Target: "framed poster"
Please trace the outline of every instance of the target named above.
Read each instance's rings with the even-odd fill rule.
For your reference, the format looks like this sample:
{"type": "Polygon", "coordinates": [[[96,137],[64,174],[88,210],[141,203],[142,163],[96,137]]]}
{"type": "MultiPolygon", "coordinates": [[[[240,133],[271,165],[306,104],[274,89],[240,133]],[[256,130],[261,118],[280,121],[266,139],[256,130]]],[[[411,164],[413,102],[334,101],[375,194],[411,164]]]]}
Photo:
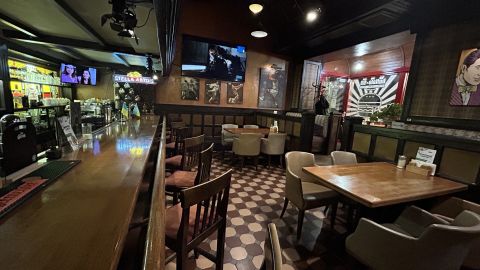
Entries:
{"type": "Polygon", "coordinates": [[[220,104],[220,89],[221,85],[220,81],[211,80],[207,80],[205,83],[205,104],[220,104]]]}
{"type": "Polygon", "coordinates": [[[284,100],[286,84],[286,73],[284,69],[274,64],[267,68],[261,68],[260,71],[259,94],[258,99],[258,108],[284,109],[284,100]]]}
{"type": "Polygon", "coordinates": [[[459,63],[457,69],[455,80],[452,87],[451,92],[450,105],[455,106],[480,106],[480,49],[476,48],[463,50],[460,56],[459,63]]]}
{"type": "Polygon", "coordinates": [[[236,83],[231,82],[227,83],[227,104],[243,104],[243,83],[236,83]]]}
{"type": "Polygon", "coordinates": [[[380,110],[395,101],[397,93],[399,81],[399,74],[392,74],[390,75],[384,75],[374,76],[355,78],[351,80],[351,84],[347,108],[347,116],[354,116],[369,117],[372,113],[380,110]]]}
{"type": "Polygon", "coordinates": [[[181,77],[181,99],[184,100],[199,100],[199,87],[200,83],[198,78],[185,77],[181,77]]]}

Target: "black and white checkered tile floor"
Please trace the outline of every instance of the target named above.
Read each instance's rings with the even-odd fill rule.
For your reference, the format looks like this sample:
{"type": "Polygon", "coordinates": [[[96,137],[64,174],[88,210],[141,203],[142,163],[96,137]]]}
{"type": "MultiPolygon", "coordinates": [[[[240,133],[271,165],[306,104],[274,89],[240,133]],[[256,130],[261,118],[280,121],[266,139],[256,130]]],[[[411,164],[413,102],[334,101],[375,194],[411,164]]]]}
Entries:
{"type": "MultiPolygon", "coordinates": [[[[276,224],[281,242],[284,264],[283,269],[357,269],[349,266],[351,260],[345,253],[343,247],[343,239],[339,235],[345,231],[341,217],[341,210],[334,233],[330,229],[329,221],[325,216],[322,208],[306,211],[301,240],[296,240],[296,228],[298,211],[290,204],[285,215],[282,219],[279,218],[284,202],[285,172],[283,168],[273,166],[269,168],[260,164],[257,172],[252,165],[248,165],[241,171],[237,168],[233,171],[232,178],[226,235],[226,243],[224,265],[224,270],[242,270],[259,269],[263,260],[263,248],[267,224],[271,222],[276,224]]],[[[229,169],[233,166],[221,161],[219,157],[214,159],[212,167],[212,174],[214,178],[229,169]]],[[[196,269],[214,269],[214,263],[201,256],[196,261],[196,269]]],[[[215,250],[217,241],[213,238],[203,243],[203,248],[215,250]]],[[[175,263],[170,263],[166,269],[175,269],[175,263]]]]}

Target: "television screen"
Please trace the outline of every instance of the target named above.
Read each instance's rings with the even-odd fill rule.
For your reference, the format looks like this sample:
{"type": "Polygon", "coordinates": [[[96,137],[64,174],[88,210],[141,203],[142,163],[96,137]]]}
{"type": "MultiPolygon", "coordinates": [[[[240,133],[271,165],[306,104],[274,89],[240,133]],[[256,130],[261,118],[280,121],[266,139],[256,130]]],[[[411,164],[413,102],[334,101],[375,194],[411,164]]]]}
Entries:
{"type": "Polygon", "coordinates": [[[96,85],[96,69],[91,67],[75,66],[77,65],[62,63],[60,72],[61,74],[61,82],[64,83],[78,84],[89,85],[96,85]]]}
{"type": "Polygon", "coordinates": [[[228,81],[241,82],[245,81],[246,59],[246,50],[245,46],[239,45],[228,45],[224,43],[215,42],[195,37],[187,36],[183,36],[182,61],[182,76],[199,77],[228,81]]]}

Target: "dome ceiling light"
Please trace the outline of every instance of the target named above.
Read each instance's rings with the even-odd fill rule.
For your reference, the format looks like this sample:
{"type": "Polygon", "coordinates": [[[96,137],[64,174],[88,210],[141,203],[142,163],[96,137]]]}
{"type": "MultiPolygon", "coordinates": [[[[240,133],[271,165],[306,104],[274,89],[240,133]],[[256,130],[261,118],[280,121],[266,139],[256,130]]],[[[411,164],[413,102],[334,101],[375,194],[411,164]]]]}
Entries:
{"type": "Polygon", "coordinates": [[[250,11],[254,14],[255,14],[255,15],[259,13],[263,10],[263,6],[262,5],[257,3],[252,3],[254,4],[250,4],[249,7],[250,11]]]}
{"type": "Polygon", "coordinates": [[[252,32],[251,31],[251,35],[256,38],[263,38],[269,35],[268,34],[268,33],[262,30],[257,30],[252,32]]]}

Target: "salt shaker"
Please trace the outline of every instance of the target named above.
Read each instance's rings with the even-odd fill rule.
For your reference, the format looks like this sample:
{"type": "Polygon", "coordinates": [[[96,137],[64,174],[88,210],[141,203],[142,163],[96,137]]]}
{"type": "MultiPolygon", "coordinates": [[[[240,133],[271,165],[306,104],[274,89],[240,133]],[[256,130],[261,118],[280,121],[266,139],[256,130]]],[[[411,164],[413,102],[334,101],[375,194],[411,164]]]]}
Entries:
{"type": "Polygon", "coordinates": [[[405,168],[406,164],[406,156],[402,155],[400,156],[399,156],[397,164],[397,168],[401,168],[401,169],[405,168]]]}

